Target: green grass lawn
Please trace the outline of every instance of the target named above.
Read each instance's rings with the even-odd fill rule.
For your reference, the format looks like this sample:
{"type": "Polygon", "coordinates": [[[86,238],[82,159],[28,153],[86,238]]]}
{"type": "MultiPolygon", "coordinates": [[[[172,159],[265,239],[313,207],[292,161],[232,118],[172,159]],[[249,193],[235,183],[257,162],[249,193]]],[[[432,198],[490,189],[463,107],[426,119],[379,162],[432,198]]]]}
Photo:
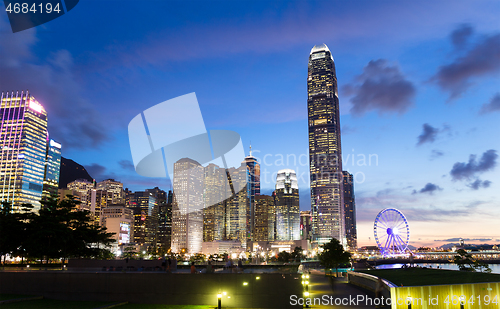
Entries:
{"type": "Polygon", "coordinates": [[[465,272],[449,270],[412,268],[410,269],[392,269],[370,270],[358,271],[360,272],[369,274],[386,279],[398,286],[412,286],[431,285],[454,284],[474,283],[491,282],[500,282],[500,274],[492,274],[473,272],[465,272]]]}

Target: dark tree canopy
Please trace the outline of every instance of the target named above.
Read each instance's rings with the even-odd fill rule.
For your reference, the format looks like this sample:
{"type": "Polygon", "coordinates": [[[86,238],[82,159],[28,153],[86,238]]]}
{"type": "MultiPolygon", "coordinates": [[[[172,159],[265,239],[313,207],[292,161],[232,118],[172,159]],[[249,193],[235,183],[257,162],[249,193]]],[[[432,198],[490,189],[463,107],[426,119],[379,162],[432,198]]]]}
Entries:
{"type": "Polygon", "coordinates": [[[319,259],[321,263],[325,268],[325,272],[328,269],[335,268],[337,273],[338,266],[342,264],[349,263],[351,255],[349,252],[344,251],[343,247],[337,239],[332,238],[330,242],[323,245],[323,252],[319,255],[319,259]]]}
{"type": "Polygon", "coordinates": [[[59,201],[54,198],[42,201],[42,207],[38,213],[30,211],[31,205],[25,205],[19,213],[12,212],[11,206],[7,203],[2,203],[2,208],[0,212],[0,253],[5,256],[6,254],[47,260],[74,257],[99,258],[110,256],[107,248],[113,240],[112,233],[107,233],[106,229],[95,224],[90,212],[76,209],[79,202],[70,197],[59,201]]]}

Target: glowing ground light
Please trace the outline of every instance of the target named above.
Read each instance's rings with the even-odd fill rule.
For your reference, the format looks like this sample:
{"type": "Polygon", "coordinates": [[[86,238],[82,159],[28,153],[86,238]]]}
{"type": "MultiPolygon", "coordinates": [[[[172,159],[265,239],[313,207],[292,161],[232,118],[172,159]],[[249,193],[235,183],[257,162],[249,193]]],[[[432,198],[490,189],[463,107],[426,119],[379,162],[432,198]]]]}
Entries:
{"type": "Polygon", "coordinates": [[[248,285],[248,282],[243,282],[243,285],[246,286],[248,285]]]}

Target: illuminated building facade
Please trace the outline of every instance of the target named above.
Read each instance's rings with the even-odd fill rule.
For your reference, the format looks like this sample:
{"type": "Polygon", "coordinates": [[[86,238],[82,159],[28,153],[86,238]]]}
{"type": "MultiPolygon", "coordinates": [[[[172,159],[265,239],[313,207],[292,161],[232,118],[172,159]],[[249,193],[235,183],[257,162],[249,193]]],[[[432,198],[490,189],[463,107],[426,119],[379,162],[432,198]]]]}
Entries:
{"type": "Polygon", "coordinates": [[[273,196],[263,195],[259,195],[255,197],[255,220],[254,233],[253,237],[254,241],[271,241],[275,239],[275,202],[273,196]]]}
{"type": "Polygon", "coordinates": [[[172,210],[173,194],[170,190],[167,195],[165,200],[158,200],[158,207],[159,219],[158,224],[157,245],[160,255],[167,253],[171,246],[172,222],[172,210]]]}
{"type": "Polygon", "coordinates": [[[313,47],[310,53],[308,68],[308,111],[309,145],[310,178],[311,194],[311,207],[313,222],[313,240],[320,244],[329,242],[332,237],[337,239],[344,244],[343,192],[342,185],[341,140],[338,94],[336,74],[334,61],[330,51],[326,45],[322,44],[313,47]]]}
{"type": "Polygon", "coordinates": [[[112,193],[110,203],[115,204],[120,204],[124,203],[124,198],[123,183],[116,181],[113,179],[106,179],[96,184],[96,189],[99,190],[105,190],[112,193]]]}
{"type": "Polygon", "coordinates": [[[311,240],[312,238],[312,221],[311,212],[309,211],[301,211],[300,214],[300,235],[302,240],[311,240]]]}
{"type": "Polygon", "coordinates": [[[140,250],[146,250],[150,252],[156,251],[156,236],[158,225],[158,205],[155,198],[152,193],[143,191],[138,191],[130,194],[127,207],[131,208],[133,210],[134,220],[133,242],[137,244],[140,248],[140,250]]]}
{"type": "Polygon", "coordinates": [[[197,162],[188,158],[183,158],[174,163],[173,190],[174,193],[172,207],[172,241],[171,248],[173,252],[177,252],[196,253],[201,252],[203,239],[203,218],[204,198],[203,194],[204,190],[204,168],[197,162]]]}
{"type": "Polygon", "coordinates": [[[0,160],[0,200],[12,203],[14,211],[18,209],[21,204],[28,203],[33,205],[36,212],[41,206],[40,201],[42,197],[44,179],[48,137],[47,124],[47,113],[41,104],[27,91],[23,92],[2,92],[0,96],[0,115],[1,119],[0,138],[1,147],[0,160]]]}
{"type": "Polygon", "coordinates": [[[94,195],[92,195],[92,191],[94,188],[94,183],[89,181],[85,179],[78,179],[74,181],[67,184],[67,189],[75,191],[80,194],[80,202],[79,209],[91,211],[93,200],[95,203],[95,189],[94,191],[94,195]]]}
{"type": "Polygon", "coordinates": [[[260,165],[256,158],[252,154],[251,145],[249,155],[245,158],[244,163],[246,165],[247,173],[247,196],[246,225],[247,229],[246,234],[247,241],[251,241],[253,237],[254,232],[255,220],[255,197],[260,195],[260,165]]]}
{"type": "Polygon", "coordinates": [[[357,249],[357,241],[356,218],[356,214],[355,201],[354,188],[353,175],[346,171],[343,171],[343,179],[344,201],[344,206],[345,228],[345,234],[347,242],[347,246],[352,249],[357,249]]]}
{"type": "Polygon", "coordinates": [[[290,169],[285,169],[278,171],[277,176],[275,195],[276,229],[276,240],[300,240],[300,220],[299,193],[297,179],[295,171],[290,169]]]}
{"type": "Polygon", "coordinates": [[[114,244],[112,244],[112,250],[114,254],[118,253],[119,246],[126,244],[131,243],[133,238],[133,222],[134,224],[133,209],[128,208],[124,205],[110,205],[107,207],[102,209],[101,216],[101,226],[106,227],[108,233],[114,233],[113,237],[115,240],[114,244]]]}
{"type": "Polygon", "coordinates": [[[44,178],[43,189],[43,197],[46,198],[58,195],[58,189],[60,172],[61,160],[61,144],[58,143],[51,139],[47,144],[45,166],[44,178]]]}
{"type": "Polygon", "coordinates": [[[204,168],[204,204],[205,206],[203,212],[203,242],[211,242],[217,240],[222,240],[226,239],[226,215],[227,201],[226,196],[230,196],[231,189],[229,185],[226,170],[214,164],[210,164],[204,168]]]}
{"type": "Polygon", "coordinates": [[[238,169],[232,168],[228,169],[230,175],[229,182],[232,191],[235,188],[243,188],[237,192],[227,201],[226,214],[226,240],[236,240],[241,242],[243,248],[245,248],[249,237],[249,232],[253,228],[248,224],[252,221],[249,218],[250,207],[249,198],[248,173],[248,167],[244,161],[238,169]]]}

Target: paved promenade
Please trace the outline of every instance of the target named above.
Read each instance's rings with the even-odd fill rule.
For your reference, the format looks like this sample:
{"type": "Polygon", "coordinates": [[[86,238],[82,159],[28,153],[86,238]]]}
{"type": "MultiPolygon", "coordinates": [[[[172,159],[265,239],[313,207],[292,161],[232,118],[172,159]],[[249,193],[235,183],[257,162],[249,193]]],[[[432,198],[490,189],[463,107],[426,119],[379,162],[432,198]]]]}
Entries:
{"type": "Polygon", "coordinates": [[[368,299],[374,300],[375,294],[355,286],[347,283],[346,278],[329,278],[324,276],[324,273],[313,271],[310,276],[310,285],[309,290],[311,299],[318,298],[322,300],[321,305],[318,299],[316,305],[312,304],[311,308],[326,308],[365,309],[369,308],[371,309],[375,308],[375,305],[370,305],[370,301],[365,301],[368,299]],[[342,301],[345,303],[342,305],[342,301]]]}

